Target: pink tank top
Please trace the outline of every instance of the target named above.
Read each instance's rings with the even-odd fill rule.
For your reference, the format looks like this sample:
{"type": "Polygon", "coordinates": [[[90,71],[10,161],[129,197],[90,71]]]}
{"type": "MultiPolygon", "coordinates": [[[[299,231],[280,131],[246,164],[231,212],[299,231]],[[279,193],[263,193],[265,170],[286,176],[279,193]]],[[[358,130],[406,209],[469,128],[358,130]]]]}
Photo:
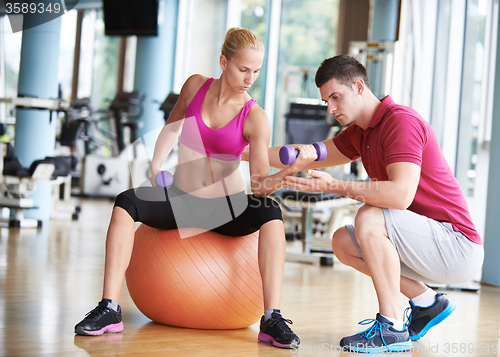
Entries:
{"type": "Polygon", "coordinates": [[[244,148],[249,144],[243,135],[243,129],[246,118],[251,107],[256,102],[253,98],[245,104],[238,115],[222,128],[214,129],[207,126],[203,120],[202,115],[202,107],[207,92],[214,78],[209,78],[200,88],[186,109],[186,118],[182,130],[180,138],[181,143],[191,149],[213,158],[229,161],[240,159],[244,148]]]}

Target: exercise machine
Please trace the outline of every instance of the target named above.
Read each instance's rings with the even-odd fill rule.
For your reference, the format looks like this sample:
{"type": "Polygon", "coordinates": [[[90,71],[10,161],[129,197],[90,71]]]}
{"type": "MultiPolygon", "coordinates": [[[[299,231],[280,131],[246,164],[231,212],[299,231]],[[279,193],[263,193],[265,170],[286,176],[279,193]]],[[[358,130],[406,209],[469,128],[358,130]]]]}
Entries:
{"type": "MultiPolygon", "coordinates": [[[[23,166],[19,159],[14,154],[14,148],[7,139],[0,143],[0,207],[2,207],[2,213],[0,217],[0,223],[7,226],[24,228],[29,227],[41,227],[42,222],[38,220],[25,218],[24,213],[26,209],[37,208],[32,197],[37,185],[41,183],[46,183],[52,185],[51,218],[57,214],[65,218],[77,219],[81,207],[77,206],[72,210],[69,206],[71,179],[70,168],[73,162],[71,157],[58,156],[54,157],[47,157],[34,161],[29,168],[23,166]]],[[[0,98],[0,103],[11,104],[15,108],[25,108],[46,110],[50,113],[48,119],[52,121],[52,112],[65,112],[69,107],[68,103],[60,99],[45,99],[29,97],[19,97],[17,98],[0,98]]],[[[8,137],[6,123],[0,123],[0,134],[3,138],[8,137]]]]}
{"type": "Polygon", "coordinates": [[[144,96],[136,91],[133,92],[119,92],[106,110],[94,110],[88,98],[79,99],[71,103],[71,108],[68,112],[62,127],[60,141],[61,145],[71,147],[81,162],[78,174],[78,194],[91,197],[106,197],[113,198],[121,192],[131,187],[131,165],[135,167],[133,176],[142,176],[136,180],[147,179],[147,163],[136,163],[138,146],[137,139],[138,119],[143,111],[143,102],[144,96]],[[132,147],[133,151],[127,150],[132,147]]]}
{"type": "Polygon", "coordinates": [[[42,226],[42,222],[40,220],[24,218],[24,209],[38,208],[34,205],[34,200],[31,198],[38,182],[49,182],[55,170],[55,164],[50,162],[40,163],[33,165],[28,169],[22,168],[20,164],[16,169],[11,161],[19,162],[15,157],[9,158],[10,153],[14,149],[8,144],[0,143],[0,187],[1,191],[0,198],[0,206],[9,210],[8,215],[4,215],[3,210],[0,219],[0,224],[10,227],[29,228],[38,228],[42,226]],[[10,166],[7,171],[4,171],[5,161],[10,166]]]}
{"type": "MultiPolygon", "coordinates": [[[[316,193],[302,192],[285,188],[282,188],[271,195],[281,206],[285,223],[287,240],[301,240],[302,248],[299,252],[287,249],[286,260],[290,261],[308,263],[318,263],[323,266],[333,266],[333,252],[331,246],[331,238],[335,230],[341,226],[346,218],[353,217],[360,206],[357,202],[349,198],[326,192],[316,193]]],[[[286,121],[285,126],[286,142],[290,144],[319,142],[331,138],[342,130],[337,121],[327,113],[326,105],[314,98],[297,98],[289,100],[289,108],[285,116],[286,121]]],[[[328,171],[335,176],[350,179],[357,178],[351,172],[351,165],[337,169],[328,171]]],[[[294,158],[296,154],[289,150],[282,150],[289,146],[283,146],[280,150],[280,158],[285,165],[291,163],[290,157],[294,158]]],[[[321,150],[318,143],[314,143],[319,159],[325,159],[326,153],[321,150]]]]}

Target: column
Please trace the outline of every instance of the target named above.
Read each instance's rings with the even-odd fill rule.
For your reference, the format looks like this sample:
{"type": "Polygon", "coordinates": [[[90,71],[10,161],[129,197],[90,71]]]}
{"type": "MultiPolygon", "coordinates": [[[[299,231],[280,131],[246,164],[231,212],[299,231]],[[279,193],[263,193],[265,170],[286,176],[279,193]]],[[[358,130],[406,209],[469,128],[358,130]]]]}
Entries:
{"type": "MultiPolygon", "coordinates": [[[[173,77],[175,62],[175,50],[177,30],[178,0],[160,0],[158,31],[158,36],[154,37],[138,37],[137,44],[137,48],[134,84],[134,89],[146,95],[144,103],[144,111],[142,115],[138,120],[140,121],[137,133],[138,138],[164,125],[164,113],[158,109],[168,94],[172,91],[173,85],[173,77]]],[[[147,145],[150,150],[154,149],[147,142],[147,145]]]]}
{"type": "Polygon", "coordinates": [[[498,203],[500,200],[500,187],[499,183],[500,173],[500,121],[495,118],[500,118],[500,56],[497,55],[500,48],[500,27],[497,28],[497,52],[495,69],[493,110],[492,117],[492,125],[489,161],[489,169],[486,210],[486,215],[484,241],[485,255],[482,276],[482,281],[491,284],[500,285],[500,237],[498,225],[498,219],[500,216],[500,207],[498,203]]]}
{"type": "MultiPolygon", "coordinates": [[[[30,24],[37,19],[27,14],[24,18],[19,77],[18,90],[18,95],[37,97],[45,99],[56,99],[58,94],[58,69],[61,17],[55,19],[43,24],[30,28],[30,24]]],[[[53,156],[55,144],[56,113],[51,113],[47,110],[28,109],[18,108],[16,114],[14,154],[21,160],[24,167],[29,167],[34,160],[42,159],[48,156],[53,156]]],[[[38,209],[25,210],[25,217],[34,218],[44,221],[48,219],[50,214],[51,194],[51,184],[37,184],[33,198],[38,209]]]]}

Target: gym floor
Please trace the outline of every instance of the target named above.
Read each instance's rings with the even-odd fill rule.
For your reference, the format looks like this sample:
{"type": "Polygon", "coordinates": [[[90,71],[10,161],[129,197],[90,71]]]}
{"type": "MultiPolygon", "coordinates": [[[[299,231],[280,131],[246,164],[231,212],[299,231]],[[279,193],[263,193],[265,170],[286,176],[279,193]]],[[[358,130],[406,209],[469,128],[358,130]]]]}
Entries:
{"type": "MultiPolygon", "coordinates": [[[[122,333],[94,337],[74,336],[73,327],[98,303],[101,294],[105,236],[112,206],[111,200],[77,199],[82,208],[79,221],[72,221],[67,219],[53,220],[40,230],[0,228],[0,356],[149,356],[227,356],[352,355],[341,351],[338,343],[343,336],[354,334],[367,327],[356,324],[361,320],[375,317],[377,306],[374,289],[369,278],[338,262],[333,267],[287,262],[285,268],[282,307],[283,316],[294,321],[292,328],[301,337],[302,344],[299,350],[282,350],[257,342],[258,324],[239,330],[198,330],[170,327],[154,323],[144,316],[132,303],[124,283],[121,298],[125,329],[122,333]]],[[[401,355],[426,356],[500,356],[500,287],[482,285],[479,292],[455,290],[444,291],[457,306],[456,312],[414,344],[413,350],[401,355]]],[[[290,251],[299,248],[297,244],[289,243],[290,251]]],[[[402,298],[402,309],[408,306],[407,300],[402,298]]]]}

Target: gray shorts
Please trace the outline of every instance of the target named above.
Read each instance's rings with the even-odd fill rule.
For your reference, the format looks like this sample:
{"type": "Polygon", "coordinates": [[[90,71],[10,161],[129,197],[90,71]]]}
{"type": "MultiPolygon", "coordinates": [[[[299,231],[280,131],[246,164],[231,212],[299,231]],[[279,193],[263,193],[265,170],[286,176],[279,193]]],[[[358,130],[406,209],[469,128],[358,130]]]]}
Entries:
{"type": "MultiPolygon", "coordinates": [[[[383,211],[389,238],[398,252],[401,263],[401,275],[414,280],[426,283],[451,284],[468,282],[477,276],[482,266],[484,255],[484,250],[482,245],[475,244],[460,232],[454,231],[450,223],[442,223],[407,210],[385,209],[383,211]]],[[[360,247],[356,240],[354,226],[346,225],[348,230],[359,252],[363,255],[360,247]]]]}

